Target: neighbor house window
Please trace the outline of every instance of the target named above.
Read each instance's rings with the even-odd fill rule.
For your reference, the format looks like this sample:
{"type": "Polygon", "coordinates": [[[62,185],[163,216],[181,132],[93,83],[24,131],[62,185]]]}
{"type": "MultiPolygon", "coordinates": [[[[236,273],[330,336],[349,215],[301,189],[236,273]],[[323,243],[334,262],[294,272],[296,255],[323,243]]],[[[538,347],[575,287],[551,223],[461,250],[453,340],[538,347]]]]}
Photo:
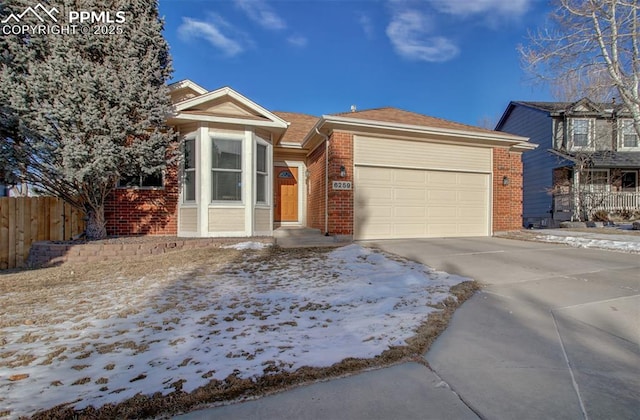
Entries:
{"type": "Polygon", "coordinates": [[[591,170],[586,173],[587,178],[585,183],[588,188],[589,192],[604,192],[608,191],[609,187],[609,175],[608,170],[591,170]]]}
{"type": "Polygon", "coordinates": [[[621,146],[624,148],[634,148],[639,147],[638,136],[635,130],[632,120],[622,120],[621,141],[621,146]]]}
{"type": "Polygon", "coordinates": [[[212,201],[242,201],[242,140],[238,140],[213,138],[212,167],[212,201]]]}
{"type": "Polygon", "coordinates": [[[621,182],[621,190],[624,192],[636,192],[638,183],[637,172],[635,171],[628,171],[622,173],[621,182]]]}
{"type": "Polygon", "coordinates": [[[256,202],[262,204],[267,204],[267,194],[268,170],[267,147],[268,146],[258,143],[256,150],[256,202]]]}
{"type": "Polygon", "coordinates": [[[121,177],[118,183],[118,188],[159,188],[163,187],[163,176],[161,171],[148,175],[142,174],[121,177]]]}
{"type": "Polygon", "coordinates": [[[572,137],[572,146],[580,148],[589,147],[589,120],[585,119],[573,119],[572,122],[572,129],[571,133],[572,137]]]}
{"type": "Polygon", "coordinates": [[[196,179],[196,159],[195,138],[185,139],[184,146],[184,174],[183,197],[184,201],[196,201],[196,189],[195,185],[196,179]]]}

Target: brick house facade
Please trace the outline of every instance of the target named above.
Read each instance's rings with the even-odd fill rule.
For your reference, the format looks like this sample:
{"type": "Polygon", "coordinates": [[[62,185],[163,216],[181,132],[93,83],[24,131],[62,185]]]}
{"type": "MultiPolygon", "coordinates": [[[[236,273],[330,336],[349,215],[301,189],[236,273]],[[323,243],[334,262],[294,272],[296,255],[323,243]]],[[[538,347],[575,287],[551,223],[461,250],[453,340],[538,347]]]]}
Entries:
{"type": "Polygon", "coordinates": [[[182,166],[167,168],[162,188],[118,188],[108,201],[106,209],[107,227],[109,235],[149,234],[194,237],[256,236],[273,234],[273,230],[281,226],[299,226],[317,229],[324,234],[360,239],[463,236],[486,236],[498,231],[520,229],[522,217],[522,153],[533,148],[526,138],[443,120],[393,108],[384,108],[316,117],[303,114],[270,112],[229,88],[209,92],[189,80],[171,86],[177,113],[167,121],[179,134],[182,150],[189,155],[182,166]]]}

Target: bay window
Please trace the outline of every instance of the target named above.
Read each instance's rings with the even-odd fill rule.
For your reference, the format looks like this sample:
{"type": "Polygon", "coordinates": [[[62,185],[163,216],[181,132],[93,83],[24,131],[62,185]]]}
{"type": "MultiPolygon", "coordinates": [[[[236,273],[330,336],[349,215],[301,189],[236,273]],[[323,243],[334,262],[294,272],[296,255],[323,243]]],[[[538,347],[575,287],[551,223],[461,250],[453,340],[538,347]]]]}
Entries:
{"type": "Polygon", "coordinates": [[[242,140],[218,138],[213,138],[212,157],[212,201],[242,201],[242,140]]]}

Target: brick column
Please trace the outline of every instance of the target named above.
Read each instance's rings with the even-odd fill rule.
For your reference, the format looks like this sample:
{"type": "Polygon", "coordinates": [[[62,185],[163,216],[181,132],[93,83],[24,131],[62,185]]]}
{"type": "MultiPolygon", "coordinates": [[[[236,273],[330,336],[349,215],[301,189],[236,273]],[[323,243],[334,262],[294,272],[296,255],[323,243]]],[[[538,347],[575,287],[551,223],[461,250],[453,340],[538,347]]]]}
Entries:
{"type": "Polygon", "coordinates": [[[523,166],[521,156],[522,152],[511,152],[507,149],[503,148],[495,148],[493,151],[493,232],[516,230],[522,229],[522,207],[523,193],[522,189],[523,183],[523,166]],[[508,180],[508,185],[504,186],[504,180],[506,176],[508,180]]]}
{"type": "Polygon", "coordinates": [[[335,132],[330,135],[328,181],[328,209],[329,221],[328,226],[329,234],[334,235],[353,235],[354,221],[354,199],[353,190],[338,190],[334,191],[332,188],[332,181],[353,181],[354,174],[353,153],[353,134],[342,132],[335,132]],[[340,177],[340,166],[344,166],[346,170],[346,175],[344,178],[340,177]]]}

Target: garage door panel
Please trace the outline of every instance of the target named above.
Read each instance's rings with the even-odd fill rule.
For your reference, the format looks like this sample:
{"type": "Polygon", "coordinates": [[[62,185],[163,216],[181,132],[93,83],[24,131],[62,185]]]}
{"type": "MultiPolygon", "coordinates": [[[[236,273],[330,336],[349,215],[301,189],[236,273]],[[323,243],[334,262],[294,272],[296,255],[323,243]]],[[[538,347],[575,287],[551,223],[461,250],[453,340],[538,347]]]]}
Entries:
{"type": "Polygon", "coordinates": [[[433,186],[449,186],[458,184],[458,180],[455,173],[447,172],[435,172],[426,172],[428,176],[428,183],[433,186]]]}
{"type": "Polygon", "coordinates": [[[409,169],[356,166],[354,188],[356,203],[355,239],[415,238],[424,237],[469,236],[485,236],[489,234],[489,185],[490,175],[482,173],[466,173],[409,169]]]}
{"type": "Polygon", "coordinates": [[[396,200],[418,201],[421,203],[425,201],[428,192],[424,189],[396,188],[393,195],[396,200]]]}
{"type": "Polygon", "coordinates": [[[423,171],[392,171],[393,178],[396,183],[402,183],[405,185],[416,185],[424,186],[427,181],[427,173],[423,171]]]}
{"type": "Polygon", "coordinates": [[[430,223],[428,226],[428,230],[427,234],[430,236],[456,236],[458,233],[457,225],[453,223],[430,223]]]}
{"type": "Polygon", "coordinates": [[[372,218],[383,218],[388,219],[392,217],[394,209],[390,206],[367,206],[366,213],[367,217],[372,218]]]}
{"type": "Polygon", "coordinates": [[[370,170],[368,171],[356,173],[356,179],[360,185],[362,183],[369,184],[389,184],[392,180],[393,173],[386,171],[370,170]]]}
{"type": "Polygon", "coordinates": [[[474,190],[475,191],[470,191],[458,192],[456,195],[456,200],[461,204],[467,204],[475,205],[481,203],[486,203],[486,192],[474,190]]]}
{"type": "Polygon", "coordinates": [[[455,203],[458,199],[458,195],[456,191],[438,190],[429,190],[428,193],[428,203],[451,203],[451,205],[455,205],[455,203]]]}
{"type": "Polygon", "coordinates": [[[366,229],[367,234],[372,238],[377,237],[388,237],[392,235],[391,226],[387,223],[379,224],[381,223],[373,223],[369,221],[363,222],[363,228],[366,229]]]}
{"type": "Polygon", "coordinates": [[[424,218],[426,215],[426,207],[418,207],[404,206],[402,207],[395,207],[393,212],[393,216],[397,218],[417,218],[424,223],[424,218]]]}
{"type": "Polygon", "coordinates": [[[388,186],[383,187],[375,186],[371,186],[367,188],[367,199],[372,202],[376,201],[381,202],[387,201],[393,199],[394,195],[394,192],[392,188],[388,186]]]}
{"type": "Polygon", "coordinates": [[[413,238],[424,237],[427,231],[426,228],[426,224],[423,223],[419,224],[395,224],[393,232],[394,236],[399,237],[405,238],[409,237],[413,238]]]}
{"type": "Polygon", "coordinates": [[[457,175],[458,183],[467,187],[467,188],[476,187],[481,187],[487,185],[488,177],[478,177],[477,174],[469,174],[461,173],[457,175]]]}

